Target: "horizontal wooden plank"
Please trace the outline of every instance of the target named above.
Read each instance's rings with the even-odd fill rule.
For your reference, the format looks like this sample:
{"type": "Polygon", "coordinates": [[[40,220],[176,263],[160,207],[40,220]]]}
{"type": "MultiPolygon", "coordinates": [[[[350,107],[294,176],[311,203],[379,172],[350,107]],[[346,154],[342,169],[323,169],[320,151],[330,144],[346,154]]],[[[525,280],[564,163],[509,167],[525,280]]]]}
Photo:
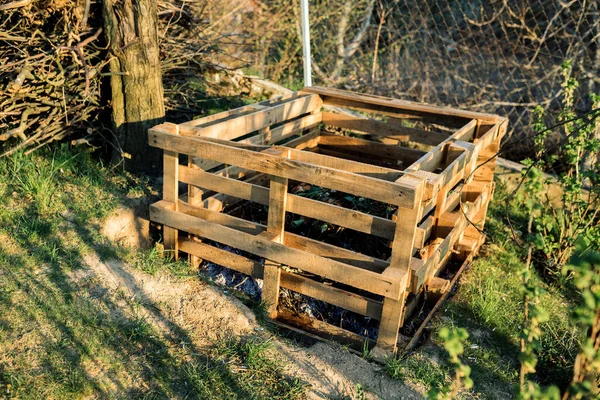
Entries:
{"type": "MultiPolygon", "coordinates": [[[[381,318],[382,303],[308,278],[281,270],[281,286],[299,293],[378,320],[381,318]]],[[[259,279],[263,279],[264,267],[260,262],[216,247],[186,238],[179,238],[179,250],[216,264],[259,279]]]]}
{"type": "Polygon", "coordinates": [[[320,97],[316,95],[302,95],[297,98],[291,99],[280,104],[274,105],[251,113],[220,121],[217,123],[212,122],[205,125],[198,125],[194,127],[193,132],[181,131],[181,135],[188,136],[195,136],[210,137],[225,140],[231,140],[273,125],[278,124],[290,119],[319,110],[322,106],[322,101],[320,97]]]}
{"type": "Polygon", "coordinates": [[[403,171],[403,162],[398,160],[394,160],[387,158],[372,156],[364,154],[354,154],[347,152],[341,151],[337,149],[330,147],[323,147],[317,148],[313,150],[317,153],[348,160],[371,164],[398,170],[403,171]]]}
{"type": "Polygon", "coordinates": [[[284,239],[284,244],[293,248],[311,253],[347,264],[371,271],[381,273],[389,266],[389,262],[360,253],[301,236],[286,232],[284,239]]]}
{"type": "Polygon", "coordinates": [[[351,92],[343,90],[318,87],[317,86],[303,88],[301,93],[312,93],[320,95],[323,99],[325,105],[336,105],[343,106],[348,103],[381,106],[393,109],[399,112],[419,116],[443,116],[452,119],[477,119],[482,121],[496,123],[500,118],[496,115],[467,111],[452,108],[438,107],[427,104],[366,94],[351,92]]]}
{"type": "Polygon", "coordinates": [[[294,291],[313,298],[374,319],[381,320],[382,303],[332,286],[295,274],[293,274],[282,271],[281,280],[281,286],[294,291]]]}
{"type": "MultiPolygon", "coordinates": [[[[396,298],[400,296],[400,288],[398,282],[377,273],[369,271],[303,251],[271,241],[259,235],[254,235],[197,217],[174,211],[174,203],[160,201],[150,206],[152,221],[211,240],[240,249],[276,262],[306,271],[325,278],[379,295],[396,298]]],[[[207,211],[213,214],[219,214],[213,212],[207,211]]]]}
{"type": "Polygon", "coordinates": [[[204,141],[200,139],[182,137],[168,132],[174,128],[168,124],[163,124],[149,130],[149,141],[151,146],[212,160],[248,169],[309,183],[384,202],[389,204],[400,205],[409,208],[415,208],[415,188],[409,185],[394,182],[390,182],[380,179],[289,159],[271,154],[259,153],[204,141]]]}
{"type": "MultiPolygon", "coordinates": [[[[219,224],[226,228],[228,228],[253,235],[259,234],[265,231],[266,227],[263,225],[258,223],[235,217],[208,209],[191,205],[182,201],[178,201],[178,210],[183,214],[202,219],[212,223],[219,224]]],[[[158,202],[157,207],[164,207],[168,206],[163,203],[158,202]]]]}
{"type": "Polygon", "coordinates": [[[320,137],[319,146],[331,146],[335,149],[339,149],[394,159],[400,160],[407,164],[411,164],[421,158],[426,153],[419,150],[393,145],[388,145],[381,143],[350,137],[324,133],[320,137]]]}
{"type": "Polygon", "coordinates": [[[315,127],[321,123],[321,112],[307,115],[295,120],[286,123],[280,126],[270,129],[265,132],[261,132],[246,139],[240,140],[239,143],[266,144],[275,144],[285,139],[298,134],[305,130],[315,127]]]}
{"type": "Polygon", "coordinates": [[[216,123],[235,117],[245,115],[256,112],[256,108],[251,105],[247,105],[234,109],[225,111],[207,116],[189,121],[180,124],[181,127],[193,128],[197,126],[204,125],[212,123],[216,123]]]}
{"type": "Polygon", "coordinates": [[[367,118],[361,118],[345,114],[339,114],[328,112],[322,112],[322,122],[324,124],[350,130],[354,132],[369,134],[378,137],[387,137],[398,141],[415,142],[434,146],[447,139],[451,135],[415,128],[405,127],[396,123],[385,122],[367,118]]]}
{"type": "Polygon", "coordinates": [[[283,145],[283,146],[293,148],[300,150],[305,150],[310,151],[318,145],[318,143],[320,132],[318,129],[313,127],[310,132],[303,135],[299,137],[293,139],[283,145]]]}
{"type": "MultiPolygon", "coordinates": [[[[379,179],[390,181],[395,181],[404,175],[404,173],[394,169],[373,165],[362,162],[358,162],[325,155],[312,152],[303,151],[295,149],[290,149],[290,159],[314,165],[333,169],[372,177],[379,179]]],[[[273,146],[271,151],[279,151],[283,152],[289,150],[279,146],[273,146]]],[[[319,142],[320,144],[322,139],[320,135],[319,142]]]]}
{"type": "Polygon", "coordinates": [[[264,269],[262,264],[258,261],[252,260],[246,257],[203,243],[179,237],[179,249],[184,252],[193,255],[202,259],[256,278],[262,278],[264,269]]]}
{"type": "MultiPolygon", "coordinates": [[[[316,219],[365,233],[381,237],[389,240],[393,240],[395,227],[392,221],[357,211],[296,195],[288,194],[287,211],[293,213],[316,219]]],[[[235,180],[187,167],[181,165],[179,175],[179,180],[184,183],[232,196],[264,205],[269,205],[269,189],[255,184],[235,180]]]]}
{"type": "Polygon", "coordinates": [[[259,109],[278,104],[291,99],[297,98],[301,95],[296,92],[287,94],[281,96],[277,96],[255,104],[248,105],[207,116],[199,118],[180,124],[180,126],[192,128],[196,126],[218,123],[239,116],[255,112],[259,109]]]}
{"type": "MultiPolygon", "coordinates": [[[[374,272],[381,273],[389,266],[389,262],[363,254],[298,235],[286,232],[284,239],[284,244],[291,247],[318,255],[374,272]]],[[[223,213],[223,217],[217,217],[226,225],[255,234],[261,233],[266,230],[266,226],[231,216],[223,213]]],[[[179,211],[192,215],[202,217],[208,214],[205,209],[188,204],[185,200],[179,200],[179,211]]],[[[186,195],[180,198],[185,199],[186,195]]]]}

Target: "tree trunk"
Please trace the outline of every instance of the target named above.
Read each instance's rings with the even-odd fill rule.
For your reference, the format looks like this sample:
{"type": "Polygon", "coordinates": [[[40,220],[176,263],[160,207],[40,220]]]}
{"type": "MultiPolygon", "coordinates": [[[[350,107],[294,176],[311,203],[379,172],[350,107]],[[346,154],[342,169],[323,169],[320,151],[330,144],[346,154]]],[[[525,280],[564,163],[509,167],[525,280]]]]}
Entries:
{"type": "Polygon", "coordinates": [[[110,103],[116,139],[114,154],[115,161],[120,161],[125,154],[125,169],[132,171],[157,172],[161,169],[160,150],[149,147],[147,131],[153,126],[162,122],[165,116],[159,53],[157,22],[157,0],[103,0],[103,11],[104,25],[111,58],[110,65],[112,98],[110,103]]]}

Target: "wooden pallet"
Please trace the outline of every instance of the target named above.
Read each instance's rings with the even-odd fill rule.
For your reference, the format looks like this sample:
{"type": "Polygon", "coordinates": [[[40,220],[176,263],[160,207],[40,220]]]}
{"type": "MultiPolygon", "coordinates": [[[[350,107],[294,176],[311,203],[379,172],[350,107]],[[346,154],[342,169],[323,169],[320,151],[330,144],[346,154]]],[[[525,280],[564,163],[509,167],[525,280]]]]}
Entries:
{"type": "Polygon", "coordinates": [[[149,130],[149,145],[164,149],[164,177],[163,200],[151,205],[151,219],[164,226],[165,248],[189,254],[192,262],[206,260],[263,280],[263,298],[271,317],[315,334],[321,332],[330,337],[362,339],[359,335],[293,314],[279,306],[280,289],[285,288],[380,321],[376,347],[386,352],[396,351],[401,327],[424,292],[443,293],[448,290],[448,282],[438,277],[450,260],[461,261],[473,256],[484,239],[480,233],[493,190],[494,157],[508,122],[499,116],[438,107],[387,98],[314,87],[288,95],[177,125],[166,122],[149,130]],[[390,244],[390,257],[384,260],[289,232],[285,214],[295,214],[380,238],[390,244]],[[300,182],[388,204],[396,210],[392,217],[387,218],[290,193],[290,182],[300,182]],[[269,207],[266,225],[232,215],[231,210],[245,201],[269,207]],[[180,183],[187,185],[187,194],[180,193],[180,183]],[[224,247],[236,249],[240,252],[226,251],[224,247]]]}

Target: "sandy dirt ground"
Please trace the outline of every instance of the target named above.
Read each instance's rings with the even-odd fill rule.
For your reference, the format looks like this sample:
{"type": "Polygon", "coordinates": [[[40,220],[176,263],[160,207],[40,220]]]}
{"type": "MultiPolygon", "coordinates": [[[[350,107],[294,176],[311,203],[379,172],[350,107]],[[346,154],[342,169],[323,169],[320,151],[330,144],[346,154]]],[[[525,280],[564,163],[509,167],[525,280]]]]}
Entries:
{"type": "MultiPolygon", "coordinates": [[[[75,280],[93,280],[106,291],[104,295],[109,296],[118,291],[136,298],[143,307],[148,320],[165,335],[171,335],[173,327],[185,330],[195,345],[199,347],[209,345],[211,341],[228,334],[242,337],[253,334],[269,334],[257,323],[254,313],[238,300],[215,287],[196,279],[179,280],[163,276],[152,276],[131,268],[118,259],[102,261],[95,255],[88,255],[86,259],[87,268],[76,271],[75,280]]],[[[357,385],[364,387],[366,399],[417,399],[422,397],[417,388],[412,388],[400,381],[391,379],[379,364],[365,360],[336,344],[318,343],[309,347],[275,336],[273,350],[286,367],[284,373],[299,379],[307,385],[307,398],[312,399],[357,399],[357,385]]]]}

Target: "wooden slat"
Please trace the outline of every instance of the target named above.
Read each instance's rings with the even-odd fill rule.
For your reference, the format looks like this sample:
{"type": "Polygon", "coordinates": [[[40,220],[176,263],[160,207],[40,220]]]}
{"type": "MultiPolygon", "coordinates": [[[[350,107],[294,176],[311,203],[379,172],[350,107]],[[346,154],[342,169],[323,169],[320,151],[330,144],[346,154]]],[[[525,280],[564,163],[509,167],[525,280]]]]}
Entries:
{"type": "Polygon", "coordinates": [[[465,167],[471,160],[473,155],[471,152],[465,151],[455,160],[449,165],[439,174],[439,178],[438,182],[440,186],[440,193],[449,189],[455,186],[465,175],[465,167]]]}
{"type": "Polygon", "coordinates": [[[225,111],[193,120],[179,125],[185,127],[192,127],[203,125],[218,123],[236,117],[254,112],[259,109],[278,104],[299,97],[299,93],[294,92],[280,96],[277,96],[267,100],[254,104],[244,106],[234,109],[225,111]]]}
{"type": "Polygon", "coordinates": [[[409,271],[412,257],[412,249],[414,248],[415,234],[419,220],[421,203],[420,198],[422,194],[424,185],[423,181],[414,177],[406,176],[400,179],[404,182],[412,181],[417,189],[416,194],[417,200],[417,209],[411,209],[403,207],[398,208],[396,216],[396,229],[393,243],[392,244],[392,253],[390,263],[390,269],[401,271],[405,273],[409,271]]]}
{"type": "MultiPolygon", "coordinates": [[[[287,232],[284,236],[284,244],[293,248],[311,253],[374,272],[381,273],[389,266],[389,262],[339,247],[287,232]]],[[[266,226],[261,224],[234,217],[226,214],[216,213],[210,213],[205,209],[192,206],[180,200],[179,205],[180,212],[219,223],[254,235],[262,233],[266,230],[266,226]]],[[[419,261],[415,257],[412,262],[419,261]]]]}
{"type": "Polygon", "coordinates": [[[225,111],[211,115],[189,121],[179,124],[182,126],[192,128],[201,125],[218,122],[220,120],[225,120],[234,116],[239,116],[251,113],[256,111],[256,108],[251,105],[241,107],[234,109],[225,111]]]}
{"type": "Polygon", "coordinates": [[[168,124],[163,124],[149,130],[149,141],[152,146],[222,162],[248,169],[309,183],[396,205],[403,205],[410,208],[415,206],[414,188],[408,185],[385,181],[371,177],[325,167],[318,166],[295,160],[289,160],[279,156],[239,149],[191,138],[185,138],[169,133],[173,126],[168,124]]]}
{"type": "Polygon", "coordinates": [[[473,118],[469,123],[462,127],[454,133],[450,138],[454,141],[462,141],[467,142],[471,141],[474,137],[477,128],[477,124],[478,120],[473,118]]]}
{"type": "MultiPolygon", "coordinates": [[[[291,149],[291,160],[300,161],[309,164],[333,169],[346,172],[358,174],[388,181],[394,181],[403,176],[404,173],[394,169],[372,165],[365,163],[342,159],[312,152],[303,151],[295,149],[291,149]]],[[[288,150],[279,146],[274,146],[270,149],[274,151],[278,150],[283,152],[288,150]]],[[[322,138],[320,136],[319,144],[322,138]]]]}
{"type": "Polygon", "coordinates": [[[377,347],[387,352],[394,353],[397,348],[397,344],[399,336],[399,332],[402,322],[402,316],[405,310],[405,298],[403,297],[400,299],[387,298],[383,300],[382,316],[379,326],[379,330],[377,338],[377,347]]]}
{"type": "Polygon", "coordinates": [[[322,101],[319,96],[313,95],[306,95],[263,109],[244,115],[207,125],[194,126],[193,132],[183,131],[181,134],[185,136],[197,136],[217,138],[224,140],[231,140],[259,130],[311,112],[320,109],[322,105],[322,101]]]}
{"type": "MultiPolygon", "coordinates": [[[[272,241],[279,244],[284,243],[285,225],[285,221],[288,193],[288,179],[275,176],[271,176],[270,181],[268,219],[267,232],[274,236],[272,241]]],[[[276,318],[279,299],[279,295],[281,279],[281,265],[273,260],[265,259],[262,299],[266,306],[266,310],[270,318],[276,318]]]]}
{"type": "MultiPolygon", "coordinates": [[[[305,252],[267,239],[259,235],[251,235],[226,226],[172,210],[176,204],[162,201],[151,205],[151,220],[161,224],[191,233],[198,236],[240,249],[279,263],[303,270],[328,279],[376,294],[397,298],[400,294],[399,283],[392,278],[336,261],[305,252]]],[[[218,214],[210,211],[204,210],[209,213],[218,214]]]]}
{"type": "Polygon", "coordinates": [[[294,291],[305,295],[334,305],[359,314],[370,317],[377,320],[381,320],[382,303],[350,292],[330,286],[302,276],[285,272],[282,272],[281,282],[281,286],[294,291]]]}
{"type": "Polygon", "coordinates": [[[345,115],[328,112],[322,112],[322,122],[325,124],[350,130],[359,133],[364,133],[379,137],[387,137],[398,141],[415,142],[434,146],[447,139],[450,135],[416,128],[405,127],[395,123],[385,122],[367,118],[360,118],[349,115],[345,115]]]}
{"type": "Polygon", "coordinates": [[[403,284],[399,298],[385,298],[383,304],[382,316],[376,345],[383,350],[395,352],[398,340],[399,330],[403,323],[405,308],[405,297],[411,281],[411,265],[417,227],[420,217],[421,200],[424,184],[420,178],[406,176],[400,179],[404,181],[413,181],[417,188],[416,194],[417,202],[417,209],[410,209],[399,206],[396,215],[396,230],[394,239],[392,243],[392,253],[390,259],[390,265],[383,275],[392,276],[402,280],[403,284]]]}
{"type": "MultiPolygon", "coordinates": [[[[395,224],[390,220],[374,216],[368,214],[296,195],[288,194],[287,207],[289,212],[316,219],[365,233],[381,237],[390,240],[394,237],[395,224]]],[[[207,189],[264,205],[268,205],[269,189],[255,184],[234,180],[186,167],[181,167],[179,177],[180,181],[190,185],[201,186],[207,189]]]]}
{"type": "Polygon", "coordinates": [[[431,216],[426,218],[424,222],[419,226],[415,233],[415,251],[424,247],[425,243],[429,238],[431,234],[434,220],[435,219],[431,216]]]}
{"type": "MultiPolygon", "coordinates": [[[[281,270],[281,286],[305,295],[378,320],[381,318],[382,303],[305,277],[281,270]]],[[[180,250],[219,265],[256,278],[263,279],[264,268],[261,263],[240,255],[209,245],[184,238],[179,238],[180,250]]]]}
{"type": "Polygon", "coordinates": [[[478,119],[487,122],[495,123],[500,118],[496,115],[466,111],[450,108],[437,107],[426,104],[372,95],[357,93],[335,89],[325,88],[314,86],[302,88],[301,93],[314,93],[320,95],[323,99],[325,104],[342,106],[367,105],[380,106],[394,110],[398,113],[402,112],[411,115],[428,117],[445,117],[450,120],[463,119],[478,119]]]}
{"type": "Polygon", "coordinates": [[[331,134],[323,133],[320,138],[319,146],[331,146],[335,149],[342,149],[346,151],[350,151],[378,156],[393,159],[400,160],[408,164],[412,164],[423,156],[426,152],[394,145],[388,145],[381,143],[366,140],[331,134]]]}
{"type": "Polygon", "coordinates": [[[317,127],[313,127],[310,132],[291,140],[282,146],[293,148],[300,150],[309,150],[316,147],[319,139],[320,131],[317,127]]]}
{"type": "Polygon", "coordinates": [[[359,268],[378,273],[382,273],[389,265],[389,262],[380,259],[332,245],[298,235],[296,235],[286,232],[284,240],[284,244],[293,248],[304,251],[334,260],[338,261],[345,264],[349,264],[359,268]]]}
{"type": "MultiPolygon", "coordinates": [[[[163,186],[163,200],[176,203],[179,195],[178,190],[179,158],[178,153],[170,151],[165,151],[163,158],[164,167],[163,186]]],[[[165,227],[163,230],[163,238],[165,249],[172,252],[171,254],[177,261],[178,257],[178,234],[177,230],[170,227],[165,227]]]]}
{"type": "Polygon", "coordinates": [[[265,132],[259,133],[246,139],[239,141],[240,143],[263,144],[274,144],[299,133],[307,129],[317,126],[321,121],[321,113],[314,114],[310,114],[298,119],[286,123],[280,126],[271,129],[265,132]]]}
{"type": "Polygon", "coordinates": [[[198,242],[185,238],[179,238],[179,246],[180,250],[186,253],[191,254],[197,257],[222,266],[253,277],[263,279],[263,266],[260,262],[252,260],[248,258],[213,246],[198,242]]]}

